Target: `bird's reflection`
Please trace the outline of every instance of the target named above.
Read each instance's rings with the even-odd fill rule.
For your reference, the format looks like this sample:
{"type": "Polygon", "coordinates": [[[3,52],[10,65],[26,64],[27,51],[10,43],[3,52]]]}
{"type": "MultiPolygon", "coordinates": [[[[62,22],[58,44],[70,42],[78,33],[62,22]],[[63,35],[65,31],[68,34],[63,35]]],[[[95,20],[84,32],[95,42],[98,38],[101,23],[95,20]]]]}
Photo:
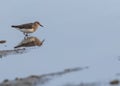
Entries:
{"type": "Polygon", "coordinates": [[[27,47],[42,46],[41,45],[43,44],[44,40],[40,41],[42,40],[40,40],[36,37],[30,36],[32,37],[24,37],[24,39],[16,46],[14,48],[27,47]]]}
{"type": "MultiPolygon", "coordinates": [[[[30,47],[41,46],[43,44],[44,40],[42,40],[42,41],[37,38],[38,37],[32,37],[34,36],[30,37],[26,36],[28,37],[24,37],[24,39],[17,45],[12,49],[6,50],[0,50],[0,58],[10,55],[21,54],[25,53],[29,50],[25,47],[30,47]]],[[[5,42],[3,41],[4,42],[0,42],[1,43],[5,42]]]]}

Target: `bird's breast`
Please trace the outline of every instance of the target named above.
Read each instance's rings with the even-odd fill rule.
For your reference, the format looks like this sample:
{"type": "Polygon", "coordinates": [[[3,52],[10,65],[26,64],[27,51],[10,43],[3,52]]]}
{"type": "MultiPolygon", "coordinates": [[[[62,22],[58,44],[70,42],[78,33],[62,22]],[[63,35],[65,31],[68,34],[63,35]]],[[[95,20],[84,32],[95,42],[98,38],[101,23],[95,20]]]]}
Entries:
{"type": "Polygon", "coordinates": [[[31,33],[35,31],[35,29],[34,28],[26,29],[22,28],[24,29],[18,29],[21,31],[27,33],[31,33]]]}

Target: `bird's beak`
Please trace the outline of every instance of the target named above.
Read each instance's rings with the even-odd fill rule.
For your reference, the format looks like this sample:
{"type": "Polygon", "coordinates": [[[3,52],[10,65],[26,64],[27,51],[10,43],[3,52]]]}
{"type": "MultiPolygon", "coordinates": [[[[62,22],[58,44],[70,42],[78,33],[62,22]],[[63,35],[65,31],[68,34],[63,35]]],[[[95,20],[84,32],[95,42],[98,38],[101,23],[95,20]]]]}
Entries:
{"type": "Polygon", "coordinates": [[[41,27],[45,27],[44,26],[40,24],[41,27]]]}

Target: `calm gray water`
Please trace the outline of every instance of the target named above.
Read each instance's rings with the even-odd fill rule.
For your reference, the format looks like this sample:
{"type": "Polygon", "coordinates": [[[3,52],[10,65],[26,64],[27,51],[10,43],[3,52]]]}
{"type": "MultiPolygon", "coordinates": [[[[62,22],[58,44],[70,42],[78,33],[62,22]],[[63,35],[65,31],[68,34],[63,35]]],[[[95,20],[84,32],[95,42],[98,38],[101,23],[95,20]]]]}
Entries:
{"type": "Polygon", "coordinates": [[[64,82],[62,83],[69,82],[85,82],[104,81],[110,80],[116,78],[120,78],[115,74],[120,73],[119,65],[120,67],[120,62],[118,61],[120,54],[120,11],[119,13],[120,5],[120,0],[99,0],[101,1],[93,0],[43,0],[45,1],[39,0],[13,0],[7,1],[7,0],[1,1],[0,6],[1,13],[0,16],[0,29],[1,27],[0,36],[0,40],[6,40],[6,43],[0,45],[0,50],[13,50],[16,45],[24,39],[24,35],[19,31],[11,27],[11,25],[16,24],[20,24],[32,22],[36,21],[40,21],[45,27],[39,29],[34,33],[29,35],[36,37],[40,40],[46,39],[41,47],[33,47],[28,49],[25,53],[19,54],[13,54],[5,56],[0,61],[0,82],[6,78],[11,80],[17,77],[24,77],[35,74],[38,75],[52,72],[62,70],[66,68],[77,67],[82,67],[89,66],[89,69],[68,75],[64,77],[57,79],[49,84],[49,86],[58,86],[59,83],[64,82]]]}

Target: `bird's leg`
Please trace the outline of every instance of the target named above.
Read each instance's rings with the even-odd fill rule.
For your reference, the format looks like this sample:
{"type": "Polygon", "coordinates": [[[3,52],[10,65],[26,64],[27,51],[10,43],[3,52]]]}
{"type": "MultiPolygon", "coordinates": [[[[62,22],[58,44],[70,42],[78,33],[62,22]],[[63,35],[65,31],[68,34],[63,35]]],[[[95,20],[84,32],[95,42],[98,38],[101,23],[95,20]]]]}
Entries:
{"type": "Polygon", "coordinates": [[[25,36],[28,37],[28,36],[27,32],[25,36]]]}
{"type": "Polygon", "coordinates": [[[24,32],[23,34],[25,35],[24,40],[27,39],[28,35],[24,32]]]}
{"type": "Polygon", "coordinates": [[[31,35],[28,33],[26,33],[26,36],[29,37],[31,35]]]}
{"type": "Polygon", "coordinates": [[[25,34],[24,40],[28,38],[27,37],[25,34]]]}
{"type": "Polygon", "coordinates": [[[24,32],[23,34],[24,34],[27,38],[28,34],[24,32]]]}

